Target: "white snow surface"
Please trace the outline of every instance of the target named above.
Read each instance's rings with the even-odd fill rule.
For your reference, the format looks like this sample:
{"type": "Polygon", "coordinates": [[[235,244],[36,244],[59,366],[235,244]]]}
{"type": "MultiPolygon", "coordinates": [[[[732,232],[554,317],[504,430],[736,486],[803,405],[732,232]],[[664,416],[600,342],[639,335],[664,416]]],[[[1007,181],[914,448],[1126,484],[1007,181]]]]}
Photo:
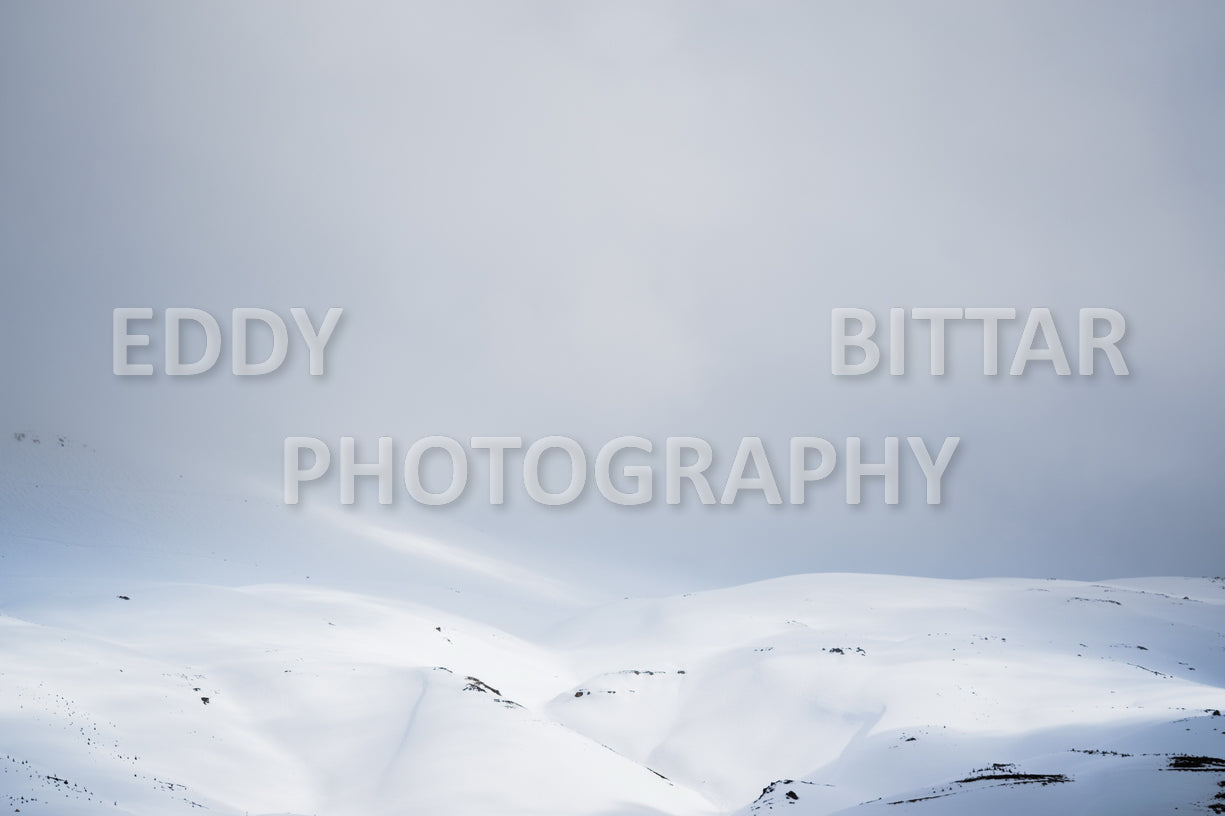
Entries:
{"type": "Polygon", "coordinates": [[[877,575],[811,574],[666,597],[614,599],[570,576],[551,575],[504,552],[428,540],[352,513],[310,514],[169,474],[139,476],[104,465],[86,445],[49,437],[4,440],[0,465],[0,813],[47,814],[600,814],[857,814],[1208,813],[1225,807],[1225,593],[1221,579],[1171,577],[1090,582],[1024,579],[945,580],[877,575]]]}

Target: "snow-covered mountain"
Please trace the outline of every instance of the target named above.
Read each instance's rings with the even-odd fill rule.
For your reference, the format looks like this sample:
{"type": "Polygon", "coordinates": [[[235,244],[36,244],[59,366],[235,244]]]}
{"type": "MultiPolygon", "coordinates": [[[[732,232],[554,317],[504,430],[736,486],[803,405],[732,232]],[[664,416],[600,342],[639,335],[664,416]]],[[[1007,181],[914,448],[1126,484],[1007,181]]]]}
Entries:
{"type": "Polygon", "coordinates": [[[171,474],[135,476],[68,438],[4,439],[0,489],[0,812],[55,814],[600,814],[916,813],[1207,813],[1225,806],[1225,580],[1164,578],[1086,582],[1029,579],[949,580],[846,574],[795,575],[736,587],[657,598],[617,598],[481,548],[431,540],[348,514],[309,515],[171,474]]]}

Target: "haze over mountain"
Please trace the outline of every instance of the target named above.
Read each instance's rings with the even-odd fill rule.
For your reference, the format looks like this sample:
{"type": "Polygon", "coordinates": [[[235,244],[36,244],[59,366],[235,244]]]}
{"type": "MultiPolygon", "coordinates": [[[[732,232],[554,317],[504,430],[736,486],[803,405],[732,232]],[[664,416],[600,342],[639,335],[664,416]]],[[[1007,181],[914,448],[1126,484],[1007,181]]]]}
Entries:
{"type": "MultiPolygon", "coordinates": [[[[730,508],[611,507],[596,495],[547,513],[513,490],[505,507],[489,507],[476,473],[467,498],[436,513],[404,501],[372,518],[418,531],[438,524],[442,538],[488,537],[508,551],[539,547],[577,574],[593,549],[618,550],[629,582],[680,572],[708,587],[813,571],[881,572],[939,577],[1200,574],[1220,572],[1223,437],[1218,430],[1225,357],[1219,314],[1225,246],[1218,215],[1225,204],[1222,9],[1218,4],[1126,2],[1122,8],[1033,3],[827,6],[803,3],[332,4],[307,0],[287,10],[224,0],[204,10],[120,0],[87,8],[52,0],[0,6],[0,265],[6,272],[0,428],[72,435],[139,470],[189,472],[254,491],[279,492],[284,437],[354,438],[367,460],[384,434],[405,445],[428,435],[574,436],[593,452],[617,435],[709,438],[721,480],[742,437],[757,435],[779,457],[792,436],[863,437],[866,456],[879,461],[886,436],[963,437],[938,509],[927,507],[918,470],[905,473],[900,505],[887,507],[875,485],[859,508],[846,506],[839,475],[812,489],[809,506],[775,508],[749,495],[730,508]],[[1128,376],[1059,377],[1049,364],[1031,364],[1024,377],[983,377],[981,325],[950,321],[945,376],[926,374],[927,328],[911,325],[907,376],[830,374],[830,310],[933,307],[1048,307],[1069,349],[1080,307],[1113,307],[1126,317],[1128,376]],[[111,366],[113,308],[205,308],[225,328],[222,364],[197,377],[115,377],[111,366]],[[237,307],[306,308],[317,324],[329,307],[344,307],[323,377],[310,377],[301,342],[274,376],[233,377],[229,317],[237,307]]],[[[161,320],[132,360],[162,365],[161,320]]],[[[1017,348],[1023,320],[1001,323],[1001,353],[1017,348]]],[[[338,509],[337,492],[318,490],[305,500],[338,509]]],[[[252,360],[268,350],[263,335],[253,338],[252,360]]]]}

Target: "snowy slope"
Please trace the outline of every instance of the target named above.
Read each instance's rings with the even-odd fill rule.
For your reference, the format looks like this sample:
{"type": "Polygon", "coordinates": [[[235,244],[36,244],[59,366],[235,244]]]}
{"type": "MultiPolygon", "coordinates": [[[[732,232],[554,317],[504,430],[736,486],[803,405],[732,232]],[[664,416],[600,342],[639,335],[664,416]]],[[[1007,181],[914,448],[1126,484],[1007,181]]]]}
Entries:
{"type": "Polygon", "coordinates": [[[0,681],[3,750],[13,760],[31,763],[28,774],[5,778],[6,793],[47,802],[50,813],[60,813],[64,803],[119,802],[123,813],[187,812],[194,801],[218,812],[371,813],[440,812],[569,813],[579,801],[584,812],[617,812],[624,805],[670,813],[704,812],[703,803],[638,765],[535,713],[531,707],[565,670],[552,656],[496,630],[387,601],[280,586],[230,590],[195,586],[151,587],[107,607],[84,606],[55,625],[0,618],[5,659],[0,681]],[[73,798],[65,785],[46,784],[53,776],[83,787],[73,798]]]}
{"type": "MultiPolygon", "coordinates": [[[[1202,813],[1225,812],[1225,763],[1219,756],[1225,733],[1220,717],[1208,714],[1153,725],[1069,731],[1067,743],[1102,747],[1076,747],[1029,756],[1021,743],[976,742],[960,737],[950,740],[940,739],[939,752],[962,764],[962,772],[919,787],[893,790],[868,802],[844,808],[839,803],[848,797],[839,785],[813,779],[777,781],[740,814],[782,812],[798,816],[817,814],[969,814],[992,813],[1146,814],[1175,812],[1202,813]],[[969,763],[969,749],[979,750],[981,756],[1022,755],[1018,762],[969,763]]],[[[818,779],[857,777],[861,789],[874,774],[878,790],[881,786],[880,774],[892,771],[891,762],[874,763],[864,756],[821,770],[818,779]]]]}
{"type": "MultiPolygon", "coordinates": [[[[568,624],[557,637],[587,680],[555,700],[549,709],[559,719],[699,790],[726,808],[746,801],[774,779],[795,778],[832,786],[818,798],[841,807],[948,778],[963,778],[976,767],[1077,747],[1102,748],[1100,736],[1118,729],[1178,720],[1225,706],[1225,582],[1187,579],[1095,584],[1025,580],[943,581],[885,576],[803,575],[686,597],[626,602],[588,614],[568,624]],[[623,675],[618,669],[684,670],[684,674],[623,675]]],[[[1206,750],[1188,736],[1187,752],[1206,750]]]]}
{"type": "Polygon", "coordinates": [[[472,547],[443,544],[343,515],[322,520],[169,474],[136,477],[100,462],[84,445],[4,441],[0,513],[0,812],[57,813],[490,814],[1016,813],[1211,812],[1225,775],[1225,655],[1225,581],[1167,578],[1091,583],[1019,579],[961,581],[837,574],[791,576],[717,591],[618,601],[472,547]]]}

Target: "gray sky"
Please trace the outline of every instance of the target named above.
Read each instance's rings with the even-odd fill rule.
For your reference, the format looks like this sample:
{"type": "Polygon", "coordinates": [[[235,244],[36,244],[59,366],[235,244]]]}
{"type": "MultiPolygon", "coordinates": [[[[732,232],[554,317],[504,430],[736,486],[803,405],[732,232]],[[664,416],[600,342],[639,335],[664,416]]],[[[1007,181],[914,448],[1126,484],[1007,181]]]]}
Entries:
{"type": "MultiPolygon", "coordinates": [[[[901,506],[885,507],[874,484],[859,508],[845,505],[841,469],[801,507],[770,507],[748,495],[732,507],[611,507],[593,489],[569,508],[536,507],[512,479],[508,504],[489,508],[476,473],[463,501],[442,509],[419,508],[399,486],[390,511],[362,492],[357,510],[382,524],[492,541],[510,559],[519,551],[578,570],[609,561],[630,572],[716,584],[802,571],[845,570],[955,576],[1004,574],[1073,577],[1222,573],[1222,276],[1225,247],[1225,8],[1215,3],[210,3],[206,4],[13,2],[0,1],[0,262],[5,281],[0,429],[67,433],[142,466],[215,474],[276,495],[284,436],[355,437],[369,454],[380,434],[406,445],[426,435],[572,435],[593,451],[614,435],[704,435],[716,448],[716,492],[741,436],[761,435],[781,465],[790,436],[861,437],[876,458],[886,436],[963,437],[938,508],[926,507],[918,468],[903,469],[901,506]],[[915,325],[907,377],[834,378],[829,372],[829,312],[838,305],[867,307],[883,318],[890,306],[1050,306],[1071,353],[1078,307],[1111,306],[1127,316],[1129,377],[1058,377],[1039,364],[1024,377],[983,378],[976,329],[951,331],[949,375],[933,379],[922,368],[926,331],[915,325]],[[221,369],[197,378],[115,378],[111,372],[110,311],[117,306],[204,307],[227,322],[232,307],[346,309],[323,378],[307,378],[301,345],[277,375],[240,381],[221,369]]],[[[335,507],[334,486],[304,496],[304,501],[335,507]]],[[[1020,335],[1020,320],[1000,340],[1006,362],[1020,335]]]]}

